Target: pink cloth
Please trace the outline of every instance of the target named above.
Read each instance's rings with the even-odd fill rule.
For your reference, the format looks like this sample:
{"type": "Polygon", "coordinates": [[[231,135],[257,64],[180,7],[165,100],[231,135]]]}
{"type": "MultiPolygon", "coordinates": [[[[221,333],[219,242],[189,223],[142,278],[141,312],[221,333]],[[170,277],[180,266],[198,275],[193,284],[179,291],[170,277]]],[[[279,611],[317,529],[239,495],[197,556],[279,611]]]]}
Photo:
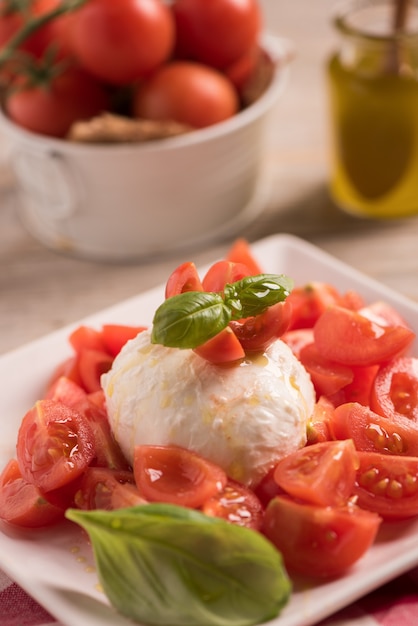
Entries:
{"type": "MultiPolygon", "coordinates": [[[[321,622],[319,626],[418,626],[418,567],[373,592],[329,618],[321,622]]],[[[58,622],[23,590],[0,571],[0,626],[60,626],[58,622]]]]}

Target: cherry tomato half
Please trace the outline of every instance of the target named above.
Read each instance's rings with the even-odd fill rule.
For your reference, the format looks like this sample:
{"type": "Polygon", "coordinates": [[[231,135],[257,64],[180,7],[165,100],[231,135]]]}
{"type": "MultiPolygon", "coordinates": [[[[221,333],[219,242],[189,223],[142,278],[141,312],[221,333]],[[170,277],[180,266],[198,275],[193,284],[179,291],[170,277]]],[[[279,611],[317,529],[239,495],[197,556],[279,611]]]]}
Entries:
{"type": "Polygon", "coordinates": [[[387,365],[379,370],[375,378],[371,393],[370,407],[376,412],[390,419],[403,417],[413,421],[418,424],[418,359],[413,357],[403,357],[392,361],[387,365]]]}
{"type": "Polygon", "coordinates": [[[134,472],[135,480],[141,496],[150,501],[165,502],[193,508],[200,507],[208,499],[223,490],[227,482],[226,474],[221,468],[197,454],[187,449],[175,446],[140,445],[135,448],[134,455],[134,472]]]}
{"type": "Polygon", "coordinates": [[[73,481],[83,473],[94,457],[94,440],[93,433],[86,419],[80,413],[61,403],[53,400],[45,399],[37,402],[34,407],[27,412],[23,419],[19,429],[17,443],[17,458],[22,476],[26,481],[37,486],[43,492],[47,492],[61,487],[73,481]]]}
{"type": "Polygon", "coordinates": [[[291,317],[291,307],[287,300],[285,300],[270,307],[264,312],[256,316],[240,321],[234,321],[230,322],[230,326],[237,337],[245,352],[262,352],[274,341],[282,336],[287,330],[291,317]]]}
{"type": "Polygon", "coordinates": [[[329,425],[332,436],[337,439],[353,439],[356,449],[360,451],[378,452],[384,454],[392,454],[412,456],[418,456],[418,425],[405,419],[393,420],[385,418],[372,411],[369,407],[356,403],[347,403],[336,407],[329,425]]]}
{"type": "Polygon", "coordinates": [[[358,465],[357,454],[353,443],[350,439],[342,441],[327,441],[307,446],[287,456],[277,464],[274,473],[274,479],[283,490],[293,497],[318,506],[342,506],[346,504],[353,493],[358,465]]]}
{"type": "Polygon", "coordinates": [[[345,507],[322,507],[299,503],[283,496],[276,496],[268,505],[264,516],[263,532],[269,538],[282,554],[286,567],[292,572],[315,578],[334,577],[342,574],[364,555],[373,543],[381,523],[381,517],[375,513],[367,511],[353,505],[345,507]]]}
{"type": "Polygon", "coordinates": [[[165,299],[185,292],[196,291],[203,291],[202,284],[196,267],[193,262],[184,262],[172,272],[167,281],[165,289],[165,299]]]}
{"type": "Polygon", "coordinates": [[[54,506],[44,499],[40,492],[35,485],[29,483],[22,477],[17,460],[13,459],[6,466],[0,476],[0,519],[12,524],[23,527],[32,528],[52,525],[64,517],[63,509],[54,506]]]}
{"type": "Polygon", "coordinates": [[[147,503],[141,496],[135,485],[134,477],[132,471],[124,471],[105,468],[89,467],[84,474],[78,490],[75,496],[75,505],[79,508],[85,510],[93,510],[97,509],[108,510],[113,510],[124,507],[147,503]]]}
{"type": "Polygon", "coordinates": [[[346,365],[365,366],[380,364],[389,360],[404,351],[412,342],[415,336],[413,331],[403,326],[389,326],[374,322],[357,312],[338,306],[332,306],[323,312],[314,326],[314,339],[319,352],[326,358],[346,365]]]}
{"type": "Polygon", "coordinates": [[[395,455],[390,455],[371,452],[358,452],[360,465],[358,470],[355,491],[358,505],[368,510],[376,512],[385,519],[401,519],[418,515],[418,457],[402,457],[395,455]]]}
{"type": "Polygon", "coordinates": [[[253,491],[236,481],[229,480],[222,490],[204,502],[201,509],[206,515],[223,518],[234,524],[247,527],[256,530],[260,530],[262,523],[264,509],[260,501],[253,491]]]}

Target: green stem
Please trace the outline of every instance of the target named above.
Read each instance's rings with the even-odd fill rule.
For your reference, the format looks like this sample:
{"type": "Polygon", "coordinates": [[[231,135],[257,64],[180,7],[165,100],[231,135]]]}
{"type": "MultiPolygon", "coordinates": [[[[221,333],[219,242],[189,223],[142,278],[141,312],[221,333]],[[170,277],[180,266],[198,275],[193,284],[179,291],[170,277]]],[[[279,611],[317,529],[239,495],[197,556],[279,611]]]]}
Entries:
{"type": "Polygon", "coordinates": [[[6,46],[0,51],[0,68],[6,63],[11,60],[16,51],[19,47],[28,37],[49,22],[64,14],[75,10],[82,6],[88,0],[64,0],[59,6],[47,13],[35,17],[31,17],[22,27],[10,40],[6,46]]]}

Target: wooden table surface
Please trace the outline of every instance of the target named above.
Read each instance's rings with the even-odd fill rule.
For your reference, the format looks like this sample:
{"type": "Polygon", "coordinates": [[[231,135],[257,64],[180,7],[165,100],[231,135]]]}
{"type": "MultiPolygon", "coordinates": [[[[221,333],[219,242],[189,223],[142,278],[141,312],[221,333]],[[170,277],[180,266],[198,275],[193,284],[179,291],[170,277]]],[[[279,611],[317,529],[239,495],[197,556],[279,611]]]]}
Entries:
{"type": "MultiPolygon", "coordinates": [[[[273,233],[291,233],[309,241],[385,284],[418,301],[418,217],[382,222],[362,220],[345,215],[332,204],[327,191],[328,170],[327,153],[327,101],[324,67],[336,40],[329,18],[335,3],[330,0],[262,0],[266,29],[292,40],[296,54],[292,63],[289,82],[270,119],[267,166],[272,190],[265,212],[241,234],[252,241],[273,233]]],[[[12,182],[5,171],[1,171],[0,220],[0,353],[4,353],[29,341],[140,292],[166,279],[171,269],[186,258],[180,253],[173,257],[138,263],[103,264],[64,256],[44,248],[21,227],[15,208],[12,182]]],[[[228,241],[199,250],[192,256],[198,265],[219,257],[228,247],[228,241]]]]}

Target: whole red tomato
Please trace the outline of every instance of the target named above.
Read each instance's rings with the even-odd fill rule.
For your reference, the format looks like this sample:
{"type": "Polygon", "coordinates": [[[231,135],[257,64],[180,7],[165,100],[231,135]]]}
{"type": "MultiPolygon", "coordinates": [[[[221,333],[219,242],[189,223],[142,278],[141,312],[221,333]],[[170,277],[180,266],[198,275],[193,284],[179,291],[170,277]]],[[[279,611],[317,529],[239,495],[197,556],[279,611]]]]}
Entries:
{"type": "Polygon", "coordinates": [[[72,123],[78,120],[87,119],[102,112],[108,108],[108,97],[101,84],[84,71],[78,68],[72,67],[59,75],[46,84],[42,83],[24,85],[10,92],[5,103],[6,112],[11,119],[21,126],[33,132],[56,137],[65,137],[72,123]]]}
{"type": "Polygon", "coordinates": [[[257,0],[175,0],[172,8],[176,24],[177,34],[177,51],[180,56],[189,57],[218,68],[223,69],[234,63],[245,55],[256,45],[261,27],[261,11],[257,0]]]}
{"type": "Polygon", "coordinates": [[[155,69],[169,57],[174,47],[175,33],[174,19],[170,10],[161,0],[91,0],[73,13],[71,39],[74,52],[80,63],[85,69],[103,81],[115,85],[123,85],[135,81],[155,69]]]}
{"type": "Polygon", "coordinates": [[[134,95],[134,116],[142,118],[160,120],[171,120],[188,125],[195,128],[202,128],[225,120],[237,113],[239,104],[236,90],[227,78],[216,70],[202,64],[184,61],[177,61],[166,64],[156,71],[151,78],[140,85],[134,95]]]}

